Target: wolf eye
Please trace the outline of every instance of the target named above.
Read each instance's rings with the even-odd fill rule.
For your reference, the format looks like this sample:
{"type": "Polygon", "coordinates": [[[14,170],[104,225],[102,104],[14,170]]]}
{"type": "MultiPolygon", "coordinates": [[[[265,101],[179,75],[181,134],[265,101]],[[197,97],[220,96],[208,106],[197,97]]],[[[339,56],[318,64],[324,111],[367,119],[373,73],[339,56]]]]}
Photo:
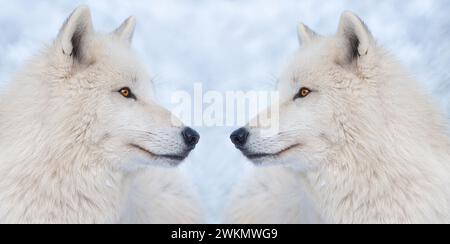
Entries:
{"type": "Polygon", "coordinates": [[[127,98],[136,99],[135,95],[131,92],[130,88],[126,87],[125,88],[121,88],[119,91],[119,92],[123,97],[127,98]]]}
{"type": "Polygon", "coordinates": [[[294,100],[298,99],[299,98],[304,98],[308,96],[311,92],[312,91],[308,88],[304,87],[302,88],[301,88],[299,92],[298,92],[294,98],[294,100]]]}

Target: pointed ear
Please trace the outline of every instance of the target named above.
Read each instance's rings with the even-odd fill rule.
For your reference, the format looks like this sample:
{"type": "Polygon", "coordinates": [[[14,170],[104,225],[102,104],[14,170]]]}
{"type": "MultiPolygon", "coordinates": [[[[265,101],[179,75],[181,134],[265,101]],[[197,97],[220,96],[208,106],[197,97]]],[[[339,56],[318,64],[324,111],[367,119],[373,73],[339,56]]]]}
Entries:
{"type": "Polygon", "coordinates": [[[81,62],[86,51],[86,44],[89,37],[93,32],[92,20],[90,11],[87,6],[81,6],[74,10],[74,11],[66,21],[60,31],[58,35],[58,41],[61,46],[63,54],[71,57],[81,62]]]}
{"type": "Polygon", "coordinates": [[[299,38],[300,45],[306,45],[310,43],[314,40],[320,37],[319,36],[318,34],[317,34],[311,29],[307,26],[305,24],[301,23],[298,27],[298,40],[299,38]]]}
{"type": "Polygon", "coordinates": [[[129,43],[133,42],[132,41],[136,25],[136,18],[132,16],[133,17],[130,17],[122,23],[120,27],[116,29],[113,33],[120,39],[129,43]]]}
{"type": "Polygon", "coordinates": [[[351,62],[354,59],[367,55],[371,48],[373,44],[374,40],[370,32],[367,27],[361,19],[357,16],[351,12],[347,11],[342,14],[337,34],[338,41],[341,42],[342,47],[344,52],[343,56],[346,60],[351,62]]]}

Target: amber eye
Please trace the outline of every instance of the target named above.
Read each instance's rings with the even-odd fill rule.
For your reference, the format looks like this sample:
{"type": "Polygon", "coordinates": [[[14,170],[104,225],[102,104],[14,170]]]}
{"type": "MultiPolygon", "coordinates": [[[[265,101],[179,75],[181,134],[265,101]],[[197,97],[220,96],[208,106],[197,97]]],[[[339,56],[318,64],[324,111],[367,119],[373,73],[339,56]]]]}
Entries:
{"type": "Polygon", "coordinates": [[[130,90],[128,88],[124,88],[120,90],[120,93],[125,97],[129,97],[130,93],[130,90]]]}
{"type": "Polygon", "coordinates": [[[131,92],[130,88],[126,87],[121,89],[120,88],[119,92],[123,97],[127,98],[136,99],[136,98],[132,92],[131,92]]]}
{"type": "Polygon", "coordinates": [[[308,88],[304,87],[303,88],[302,87],[296,96],[295,96],[294,100],[298,98],[304,98],[308,96],[311,92],[312,91],[308,88]]]}

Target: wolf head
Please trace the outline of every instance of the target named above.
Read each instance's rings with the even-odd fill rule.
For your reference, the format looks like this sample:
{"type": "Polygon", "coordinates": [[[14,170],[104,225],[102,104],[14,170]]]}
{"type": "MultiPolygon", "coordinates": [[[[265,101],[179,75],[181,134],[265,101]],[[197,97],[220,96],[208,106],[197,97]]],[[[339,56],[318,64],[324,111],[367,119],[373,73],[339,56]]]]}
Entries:
{"type": "Polygon", "coordinates": [[[234,132],[231,137],[233,142],[249,159],[258,164],[288,163],[302,169],[318,166],[319,162],[325,162],[336,150],[345,151],[345,147],[350,144],[362,153],[384,153],[388,143],[414,140],[423,141],[434,133],[429,132],[440,126],[438,117],[421,90],[415,86],[415,82],[402,72],[402,68],[377,45],[365,24],[355,15],[346,11],[341,18],[337,34],[331,37],[324,37],[317,34],[305,25],[301,24],[298,31],[302,47],[282,75],[278,87],[281,99],[279,107],[279,133],[266,137],[261,134],[261,127],[252,125],[262,124],[257,121],[234,132]]]}
{"type": "MultiPolygon", "coordinates": [[[[63,25],[54,43],[31,61],[25,73],[18,77],[16,87],[6,94],[4,101],[21,114],[20,122],[9,119],[10,123],[30,123],[42,125],[31,133],[45,135],[42,141],[37,134],[33,139],[37,145],[41,141],[47,152],[56,152],[61,148],[68,150],[88,151],[94,154],[125,166],[132,162],[170,166],[176,165],[185,159],[198,142],[199,136],[194,130],[185,127],[166,110],[157,104],[155,100],[151,81],[131,50],[130,45],[135,27],[135,19],[131,16],[114,32],[107,34],[99,34],[94,31],[89,9],[83,6],[75,10],[63,25]],[[25,122],[26,115],[30,121],[25,122]],[[14,92],[15,96],[7,97],[14,92]]],[[[15,113],[6,108],[5,114],[15,113]]],[[[26,140],[27,135],[22,135],[22,140],[26,140]]]]}

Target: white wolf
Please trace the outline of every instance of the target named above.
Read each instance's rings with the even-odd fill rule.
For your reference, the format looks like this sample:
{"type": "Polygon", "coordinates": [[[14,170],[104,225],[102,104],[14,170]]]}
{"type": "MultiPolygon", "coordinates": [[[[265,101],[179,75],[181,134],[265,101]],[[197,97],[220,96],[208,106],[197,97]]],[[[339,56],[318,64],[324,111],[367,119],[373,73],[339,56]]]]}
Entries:
{"type": "Polygon", "coordinates": [[[93,31],[90,10],[83,6],[75,10],[62,27],[56,40],[30,61],[26,67],[15,79],[0,99],[0,222],[5,223],[193,223],[202,222],[201,212],[187,182],[175,171],[151,166],[175,166],[185,159],[200,139],[196,132],[173,122],[171,114],[155,103],[151,82],[129,48],[135,26],[135,20],[132,16],[111,34],[99,34],[93,31]]]}
{"type": "Polygon", "coordinates": [[[282,76],[279,85],[280,96],[285,99],[280,102],[280,133],[270,137],[261,137],[260,128],[248,126],[233,133],[231,138],[236,145],[250,160],[259,165],[277,164],[291,167],[273,169],[267,168],[254,172],[252,177],[239,185],[226,212],[226,222],[241,223],[299,223],[303,222],[336,223],[450,223],[450,142],[445,120],[424,93],[398,63],[377,44],[364,23],[354,14],[346,11],[342,16],[336,36],[330,37],[319,36],[303,24],[299,28],[299,36],[302,43],[302,48],[282,76]]]}

